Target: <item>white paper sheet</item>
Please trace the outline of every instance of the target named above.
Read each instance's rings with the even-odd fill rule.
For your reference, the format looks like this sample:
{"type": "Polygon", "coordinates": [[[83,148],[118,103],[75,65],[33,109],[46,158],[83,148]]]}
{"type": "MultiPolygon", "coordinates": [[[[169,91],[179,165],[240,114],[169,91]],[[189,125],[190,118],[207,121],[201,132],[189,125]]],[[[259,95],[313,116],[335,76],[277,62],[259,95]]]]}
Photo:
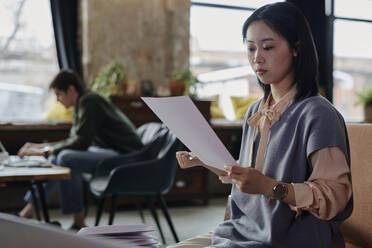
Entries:
{"type": "Polygon", "coordinates": [[[81,229],[78,233],[78,235],[118,235],[133,234],[131,235],[138,233],[136,234],[147,232],[154,231],[154,229],[152,225],[141,224],[139,225],[109,225],[105,226],[87,227],[81,229]]]}
{"type": "Polygon", "coordinates": [[[224,165],[237,165],[236,161],[228,151],[192,101],[188,96],[178,96],[176,97],[142,97],[142,99],[159,118],[184,144],[187,147],[204,163],[219,169],[224,170],[224,165]]]}

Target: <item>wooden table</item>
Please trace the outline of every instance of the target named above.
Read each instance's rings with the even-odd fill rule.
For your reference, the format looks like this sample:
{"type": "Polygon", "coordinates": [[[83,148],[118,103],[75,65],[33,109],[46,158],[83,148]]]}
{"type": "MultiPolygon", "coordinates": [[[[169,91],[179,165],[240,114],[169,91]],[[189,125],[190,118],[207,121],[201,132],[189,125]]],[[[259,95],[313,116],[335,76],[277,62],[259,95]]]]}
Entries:
{"type": "Polygon", "coordinates": [[[36,185],[39,193],[42,211],[45,222],[49,222],[49,217],[48,210],[46,202],[44,189],[42,183],[49,180],[63,180],[70,179],[70,169],[65,167],[53,166],[49,168],[39,168],[41,167],[33,168],[19,168],[5,167],[0,170],[0,186],[12,183],[26,182],[31,184],[30,190],[34,201],[34,205],[36,214],[38,219],[41,220],[40,216],[38,203],[34,189],[32,185],[36,185]]]}

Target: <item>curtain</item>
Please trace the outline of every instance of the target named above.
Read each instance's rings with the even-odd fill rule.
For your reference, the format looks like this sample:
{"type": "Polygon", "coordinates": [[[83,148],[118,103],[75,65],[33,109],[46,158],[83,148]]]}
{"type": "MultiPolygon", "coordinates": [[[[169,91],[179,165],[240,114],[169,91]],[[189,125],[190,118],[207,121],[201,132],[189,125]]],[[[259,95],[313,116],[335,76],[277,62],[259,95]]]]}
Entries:
{"type": "Polygon", "coordinates": [[[81,55],[79,50],[78,35],[78,0],[50,0],[54,32],[55,36],[56,45],[59,67],[61,68],[74,70],[82,76],[81,55]]]}

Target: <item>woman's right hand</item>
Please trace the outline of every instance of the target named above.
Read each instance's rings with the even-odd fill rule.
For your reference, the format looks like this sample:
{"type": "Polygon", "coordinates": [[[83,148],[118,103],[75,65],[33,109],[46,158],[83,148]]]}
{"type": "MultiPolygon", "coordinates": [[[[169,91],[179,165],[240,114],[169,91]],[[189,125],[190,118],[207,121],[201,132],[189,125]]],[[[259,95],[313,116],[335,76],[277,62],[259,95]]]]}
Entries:
{"type": "Polygon", "coordinates": [[[190,152],[182,151],[180,151],[176,153],[176,157],[181,168],[183,168],[183,169],[192,167],[197,166],[202,166],[203,164],[204,163],[190,152]]]}

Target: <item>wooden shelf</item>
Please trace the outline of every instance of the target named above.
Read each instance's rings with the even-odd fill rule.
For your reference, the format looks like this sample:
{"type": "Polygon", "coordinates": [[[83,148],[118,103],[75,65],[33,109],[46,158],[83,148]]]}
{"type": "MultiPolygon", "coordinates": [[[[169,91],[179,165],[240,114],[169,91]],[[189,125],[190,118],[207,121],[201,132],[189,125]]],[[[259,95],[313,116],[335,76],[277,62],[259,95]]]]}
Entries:
{"type": "MultiPolygon", "coordinates": [[[[126,96],[111,96],[110,98],[113,104],[114,103],[137,127],[145,123],[150,122],[161,122],[157,117],[147,105],[142,101],[140,97],[126,96]]],[[[211,100],[197,99],[193,99],[193,101],[205,118],[209,121],[211,116],[210,115],[210,108],[211,100]]]]}

